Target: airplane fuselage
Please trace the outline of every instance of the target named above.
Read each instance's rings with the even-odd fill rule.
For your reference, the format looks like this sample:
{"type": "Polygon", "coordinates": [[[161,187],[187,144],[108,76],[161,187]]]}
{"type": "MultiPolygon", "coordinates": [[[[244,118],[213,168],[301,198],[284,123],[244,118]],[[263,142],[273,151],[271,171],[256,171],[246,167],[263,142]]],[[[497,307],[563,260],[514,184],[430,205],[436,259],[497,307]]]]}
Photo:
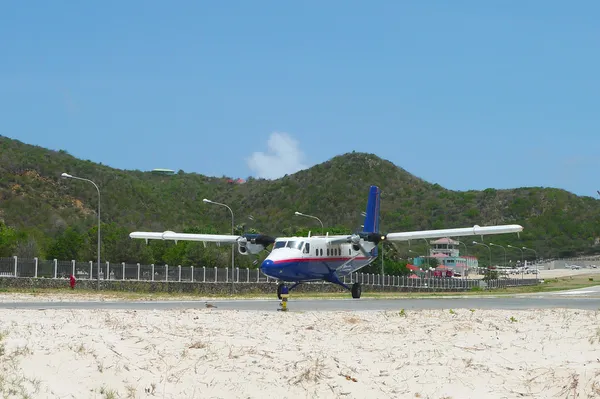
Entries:
{"type": "MultiPolygon", "coordinates": [[[[340,278],[348,275],[366,266],[375,259],[376,253],[371,256],[367,256],[356,246],[350,243],[346,243],[327,245],[327,237],[315,236],[313,237],[281,237],[276,239],[271,254],[261,263],[261,271],[267,276],[287,282],[310,281],[332,281],[334,272],[340,278]]],[[[362,242],[364,249],[370,252],[376,245],[369,242],[362,242]]]]}

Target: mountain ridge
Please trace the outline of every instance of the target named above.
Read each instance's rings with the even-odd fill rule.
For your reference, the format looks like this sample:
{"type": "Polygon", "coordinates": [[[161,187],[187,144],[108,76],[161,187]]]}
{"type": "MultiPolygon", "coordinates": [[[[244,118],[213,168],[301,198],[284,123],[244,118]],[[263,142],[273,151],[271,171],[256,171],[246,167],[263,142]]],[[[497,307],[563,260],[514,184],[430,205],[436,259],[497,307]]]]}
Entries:
{"type": "MultiPolygon", "coordinates": [[[[93,228],[97,207],[97,193],[90,183],[60,179],[60,174],[65,172],[94,181],[101,188],[101,221],[117,230],[114,247],[122,247],[119,257],[131,259],[145,251],[128,239],[125,232],[134,230],[173,231],[196,230],[223,232],[231,231],[231,217],[226,209],[201,202],[203,198],[228,204],[233,210],[236,229],[253,229],[272,235],[291,234],[300,230],[321,228],[316,221],[294,215],[295,211],[318,216],[328,229],[351,232],[361,224],[369,186],[376,185],[382,189],[381,220],[382,231],[397,231],[461,227],[474,225],[521,224],[525,229],[519,242],[537,251],[543,257],[600,253],[597,239],[600,235],[600,202],[591,197],[579,196],[562,189],[535,187],[457,191],[447,189],[436,183],[431,183],[374,154],[355,152],[345,153],[301,171],[271,180],[250,177],[244,184],[230,183],[227,177],[214,177],[180,171],[173,175],[158,175],[148,171],[118,169],[77,158],[61,150],[52,150],[0,136],[0,216],[6,225],[19,232],[21,247],[24,239],[35,240],[38,255],[47,256],[68,228],[77,232],[85,240],[79,257],[89,256],[93,251],[93,228]]],[[[493,239],[499,244],[516,242],[514,237],[497,236],[493,239]]],[[[485,254],[478,248],[472,248],[473,252],[485,254]]]]}

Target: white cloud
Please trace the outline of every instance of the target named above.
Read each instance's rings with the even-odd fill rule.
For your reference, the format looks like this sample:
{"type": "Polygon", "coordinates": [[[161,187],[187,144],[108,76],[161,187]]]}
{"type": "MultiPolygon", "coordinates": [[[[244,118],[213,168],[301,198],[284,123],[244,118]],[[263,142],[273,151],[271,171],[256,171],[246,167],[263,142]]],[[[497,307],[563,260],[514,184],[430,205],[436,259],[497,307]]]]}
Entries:
{"type": "Polygon", "coordinates": [[[270,136],[267,143],[268,149],[267,153],[259,152],[255,152],[246,160],[249,167],[254,173],[256,177],[260,178],[273,179],[281,177],[285,175],[294,173],[307,167],[303,162],[304,154],[299,147],[299,143],[287,133],[274,132],[270,136]]]}

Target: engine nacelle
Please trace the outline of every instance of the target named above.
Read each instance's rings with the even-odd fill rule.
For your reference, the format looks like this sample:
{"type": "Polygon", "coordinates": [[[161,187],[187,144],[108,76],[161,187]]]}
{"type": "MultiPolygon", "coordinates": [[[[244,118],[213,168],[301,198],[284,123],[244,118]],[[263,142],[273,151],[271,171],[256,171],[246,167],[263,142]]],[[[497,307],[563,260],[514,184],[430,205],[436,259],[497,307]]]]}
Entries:
{"type": "Polygon", "coordinates": [[[268,246],[274,243],[275,238],[261,234],[246,234],[239,238],[237,242],[238,248],[238,252],[242,255],[255,255],[261,252],[268,246]]]}
{"type": "Polygon", "coordinates": [[[244,255],[255,255],[259,253],[265,249],[264,245],[258,244],[254,244],[250,242],[248,242],[238,241],[238,250],[239,254],[244,255]]]}

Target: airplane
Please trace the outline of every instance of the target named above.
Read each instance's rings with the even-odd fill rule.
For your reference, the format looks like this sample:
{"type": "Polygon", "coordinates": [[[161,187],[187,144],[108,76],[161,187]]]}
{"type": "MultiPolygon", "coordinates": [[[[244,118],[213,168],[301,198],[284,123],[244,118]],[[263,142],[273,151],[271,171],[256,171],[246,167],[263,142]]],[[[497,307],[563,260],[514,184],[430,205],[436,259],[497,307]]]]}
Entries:
{"type": "Polygon", "coordinates": [[[472,227],[404,232],[395,232],[383,234],[379,231],[380,187],[370,186],[364,222],[362,231],[343,235],[316,235],[305,237],[273,237],[262,234],[228,235],[177,233],[172,231],[158,232],[131,232],[130,237],[134,239],[145,239],[147,244],[149,239],[181,241],[191,241],[212,242],[237,245],[240,255],[256,255],[272,244],[273,249],[261,264],[260,269],[263,274],[280,281],[277,288],[277,295],[280,300],[284,287],[290,291],[302,283],[318,281],[324,281],[339,285],[350,291],[353,299],[361,298],[362,284],[355,282],[351,287],[342,282],[343,277],[348,276],[367,266],[377,258],[377,244],[382,241],[388,241],[393,243],[418,239],[426,239],[494,234],[519,233],[524,229],[519,225],[480,226],[476,225],[472,227]],[[287,283],[294,283],[291,287],[287,288],[287,283]]]}

